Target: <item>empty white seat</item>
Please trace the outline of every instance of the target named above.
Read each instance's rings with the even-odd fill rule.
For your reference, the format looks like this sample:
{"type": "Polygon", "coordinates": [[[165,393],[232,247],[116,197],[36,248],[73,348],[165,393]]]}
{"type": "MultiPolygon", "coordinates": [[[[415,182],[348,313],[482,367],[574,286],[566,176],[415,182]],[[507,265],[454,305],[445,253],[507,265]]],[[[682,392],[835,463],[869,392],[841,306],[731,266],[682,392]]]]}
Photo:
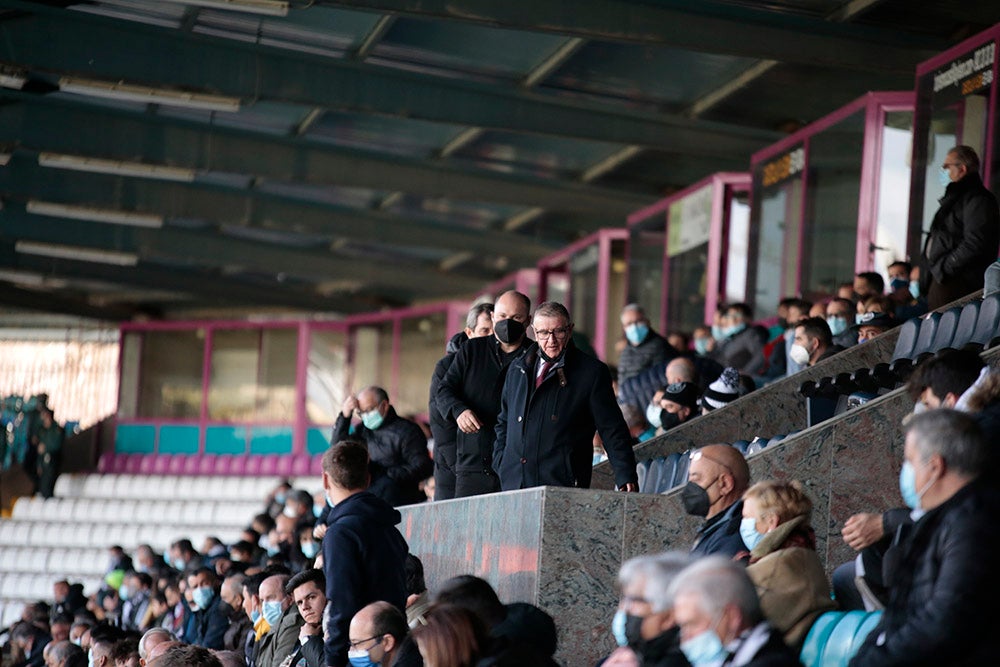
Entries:
{"type": "Polygon", "coordinates": [[[8,627],[18,620],[19,620],[23,612],[25,606],[24,602],[17,600],[4,600],[2,620],[0,618],[0,626],[8,627]]]}

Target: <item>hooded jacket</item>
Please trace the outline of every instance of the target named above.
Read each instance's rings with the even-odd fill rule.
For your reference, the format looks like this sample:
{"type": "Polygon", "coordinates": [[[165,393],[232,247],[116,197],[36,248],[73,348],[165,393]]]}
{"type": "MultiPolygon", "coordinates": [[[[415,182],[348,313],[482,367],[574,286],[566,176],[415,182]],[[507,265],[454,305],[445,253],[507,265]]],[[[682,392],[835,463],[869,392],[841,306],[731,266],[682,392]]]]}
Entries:
{"type": "Polygon", "coordinates": [[[333,667],[344,667],[347,663],[349,623],[354,614],[367,604],[377,601],[387,601],[404,611],[407,598],[404,565],[408,550],[407,543],[396,527],[401,521],[400,513],[366,490],[350,496],[334,506],[330,512],[327,532],[323,540],[324,567],[327,583],[328,612],[326,620],[326,665],[333,667]]]}

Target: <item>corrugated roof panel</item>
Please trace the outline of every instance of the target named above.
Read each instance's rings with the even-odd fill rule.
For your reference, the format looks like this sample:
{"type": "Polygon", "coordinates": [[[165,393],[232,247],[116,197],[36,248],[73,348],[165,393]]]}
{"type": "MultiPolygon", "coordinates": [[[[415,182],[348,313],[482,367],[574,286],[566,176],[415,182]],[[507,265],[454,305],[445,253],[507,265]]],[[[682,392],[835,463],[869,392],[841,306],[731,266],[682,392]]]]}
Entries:
{"type": "Polygon", "coordinates": [[[395,154],[422,157],[430,155],[443,144],[461,130],[461,126],[416,120],[330,111],[323,114],[310,128],[304,136],[314,140],[335,145],[371,149],[395,154]]]}
{"type": "Polygon", "coordinates": [[[554,178],[578,173],[622,149],[624,145],[496,131],[486,131],[479,135],[476,139],[451,155],[452,159],[469,162],[477,166],[507,173],[525,173],[547,178],[554,178]]]}
{"type": "Polygon", "coordinates": [[[377,59],[382,64],[430,67],[499,79],[521,79],[541,61],[557,49],[566,38],[560,36],[487,27],[451,21],[439,22],[407,18],[399,18],[372,52],[372,63],[377,59]]]}
{"type": "Polygon", "coordinates": [[[385,210],[402,216],[424,217],[428,216],[446,223],[479,229],[489,228],[525,210],[523,207],[467,202],[437,198],[424,198],[406,194],[396,200],[385,210]]]}

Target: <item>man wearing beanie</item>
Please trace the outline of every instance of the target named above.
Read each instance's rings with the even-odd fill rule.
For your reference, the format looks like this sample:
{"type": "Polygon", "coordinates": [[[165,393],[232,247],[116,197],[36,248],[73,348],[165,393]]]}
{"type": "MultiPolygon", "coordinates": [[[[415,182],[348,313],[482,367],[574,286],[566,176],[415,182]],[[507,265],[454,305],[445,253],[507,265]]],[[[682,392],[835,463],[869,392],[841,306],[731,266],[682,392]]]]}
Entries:
{"type": "Polygon", "coordinates": [[[662,409],[661,416],[661,429],[667,431],[697,415],[696,413],[699,390],[696,384],[689,382],[677,382],[669,385],[663,389],[663,394],[660,403],[662,409]]]}
{"type": "Polygon", "coordinates": [[[734,367],[726,367],[718,379],[711,383],[702,396],[700,400],[704,415],[715,409],[723,407],[733,401],[741,395],[741,384],[739,372],[734,367]]]}

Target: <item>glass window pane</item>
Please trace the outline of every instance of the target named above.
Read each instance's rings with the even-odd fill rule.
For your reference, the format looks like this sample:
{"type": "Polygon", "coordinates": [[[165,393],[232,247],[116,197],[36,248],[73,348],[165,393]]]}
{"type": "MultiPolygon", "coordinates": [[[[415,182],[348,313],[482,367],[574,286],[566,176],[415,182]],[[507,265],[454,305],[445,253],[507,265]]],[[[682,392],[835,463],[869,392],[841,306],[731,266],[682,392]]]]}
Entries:
{"type": "Polygon", "coordinates": [[[295,395],[298,328],[293,328],[263,329],[260,350],[260,369],[257,385],[256,420],[266,422],[293,422],[295,418],[295,395]]]}
{"type": "Polygon", "coordinates": [[[199,419],[202,399],[202,375],[205,331],[201,329],[185,331],[152,331],[144,333],[138,417],[149,418],[199,419]]]}
{"type": "Polygon", "coordinates": [[[118,417],[126,419],[135,418],[138,414],[139,392],[139,378],[142,347],[142,334],[138,332],[126,332],[123,337],[118,407],[118,417]]]}
{"type": "Polygon", "coordinates": [[[724,269],[725,279],[724,303],[742,302],[746,300],[749,249],[750,215],[749,197],[747,193],[738,193],[731,196],[728,217],[728,246],[727,257],[724,269]]]}
{"type": "Polygon", "coordinates": [[[708,243],[703,243],[669,258],[668,290],[668,330],[690,331],[703,324],[705,303],[708,253],[708,243]]]}
{"type": "Polygon", "coordinates": [[[802,266],[801,290],[806,298],[834,294],[838,283],[851,281],[855,273],[861,172],[865,126],[864,109],[810,138],[808,156],[808,198],[803,240],[805,256],[802,266]]]}
{"type": "Polygon", "coordinates": [[[353,348],[353,377],[349,390],[355,394],[365,387],[375,385],[391,391],[392,371],[392,349],[393,325],[391,321],[382,324],[359,326],[351,330],[353,348]]]}
{"type": "Polygon", "coordinates": [[[306,385],[306,412],[311,423],[322,424],[333,424],[343,402],[346,397],[347,371],[346,333],[341,331],[315,331],[311,334],[306,385]]]}
{"type": "Polygon", "coordinates": [[[251,421],[254,417],[256,386],[260,349],[261,330],[238,330],[228,331],[218,330],[213,333],[208,404],[208,416],[210,420],[221,421],[251,421]]]}
{"type": "Polygon", "coordinates": [[[878,182],[875,241],[874,268],[882,274],[888,284],[887,268],[892,262],[907,259],[907,239],[909,199],[908,195],[911,173],[909,157],[911,153],[913,113],[909,111],[887,113],[881,141],[881,161],[878,182]]]}
{"type": "Polygon", "coordinates": [[[759,207],[759,224],[752,228],[755,266],[753,270],[753,293],[747,296],[752,298],[755,306],[755,315],[758,319],[776,315],[779,299],[797,292],[797,279],[801,209],[802,181],[799,176],[762,189],[755,205],[759,207]]]}
{"type": "Polygon", "coordinates": [[[664,214],[659,214],[652,218],[642,221],[630,228],[629,253],[628,302],[642,304],[654,326],[659,326],[662,320],[663,282],[663,267],[666,238],[666,223],[664,214]]]}
{"type": "Polygon", "coordinates": [[[569,263],[570,279],[571,283],[570,296],[572,303],[566,305],[575,324],[575,333],[584,335],[593,348],[595,337],[596,311],[596,297],[598,289],[598,278],[599,246],[595,243],[573,256],[569,263]]]}
{"type": "MultiPolygon", "coordinates": [[[[609,280],[607,298],[607,309],[604,356],[605,362],[611,365],[617,365],[619,354],[616,344],[623,336],[620,320],[620,313],[626,304],[625,297],[626,264],[625,259],[627,241],[622,240],[612,240],[610,251],[609,280]]],[[[658,328],[658,320],[651,319],[653,328],[658,328]]],[[[596,291],[592,297],[596,301],[596,291]]]]}
{"type": "Polygon", "coordinates": [[[400,368],[399,386],[392,401],[398,413],[402,415],[422,414],[427,412],[429,384],[436,363],[444,354],[449,332],[446,331],[446,315],[442,312],[419,317],[406,318],[401,322],[400,368]]]}

